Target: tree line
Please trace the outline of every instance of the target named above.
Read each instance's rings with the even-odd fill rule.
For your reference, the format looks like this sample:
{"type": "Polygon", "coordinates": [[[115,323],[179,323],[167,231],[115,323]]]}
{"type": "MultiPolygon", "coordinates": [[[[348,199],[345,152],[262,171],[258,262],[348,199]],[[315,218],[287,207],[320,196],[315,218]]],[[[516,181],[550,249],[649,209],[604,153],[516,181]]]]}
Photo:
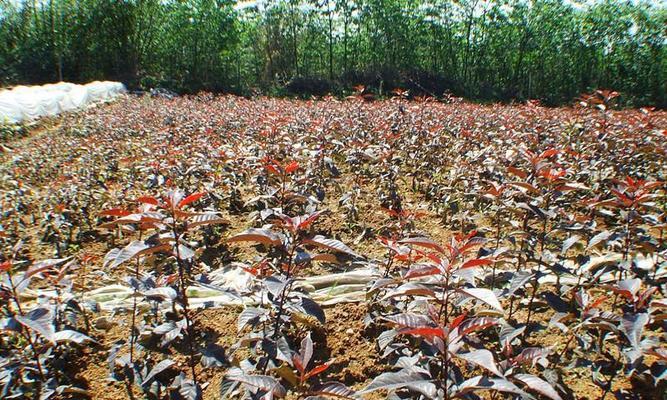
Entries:
{"type": "Polygon", "coordinates": [[[620,91],[626,104],[666,106],[666,80],[667,8],[663,1],[635,0],[603,0],[580,3],[569,0],[273,0],[242,1],[213,0],[0,0],[0,83],[7,85],[64,81],[83,82],[98,79],[119,80],[134,88],[163,87],[184,93],[205,90],[245,94],[254,93],[314,95],[342,92],[359,83],[382,95],[397,86],[418,93],[440,96],[446,93],[478,100],[512,100],[539,99],[548,104],[570,103],[579,94],[601,87],[620,91]]]}

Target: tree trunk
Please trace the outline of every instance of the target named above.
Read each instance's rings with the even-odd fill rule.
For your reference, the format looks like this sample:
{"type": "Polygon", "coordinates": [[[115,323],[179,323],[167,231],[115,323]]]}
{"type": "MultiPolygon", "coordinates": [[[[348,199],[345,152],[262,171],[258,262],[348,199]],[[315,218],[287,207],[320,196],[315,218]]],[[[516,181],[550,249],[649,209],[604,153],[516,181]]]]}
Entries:
{"type": "Polygon", "coordinates": [[[330,5],[330,0],[327,0],[328,21],[329,25],[329,33],[328,37],[329,41],[329,79],[333,81],[333,20],[332,11],[330,5]]]}

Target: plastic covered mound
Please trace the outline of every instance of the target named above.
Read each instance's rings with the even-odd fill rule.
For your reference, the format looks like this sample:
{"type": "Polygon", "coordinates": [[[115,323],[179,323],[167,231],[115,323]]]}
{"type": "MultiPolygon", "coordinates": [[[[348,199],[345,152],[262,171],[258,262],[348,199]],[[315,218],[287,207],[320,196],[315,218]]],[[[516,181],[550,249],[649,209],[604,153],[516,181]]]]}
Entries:
{"type": "Polygon", "coordinates": [[[123,83],[106,81],[96,81],[83,85],[62,82],[40,86],[17,86],[7,90],[0,90],[0,123],[16,123],[34,120],[46,116],[53,116],[65,112],[81,109],[93,103],[109,100],[126,91],[123,83]]]}

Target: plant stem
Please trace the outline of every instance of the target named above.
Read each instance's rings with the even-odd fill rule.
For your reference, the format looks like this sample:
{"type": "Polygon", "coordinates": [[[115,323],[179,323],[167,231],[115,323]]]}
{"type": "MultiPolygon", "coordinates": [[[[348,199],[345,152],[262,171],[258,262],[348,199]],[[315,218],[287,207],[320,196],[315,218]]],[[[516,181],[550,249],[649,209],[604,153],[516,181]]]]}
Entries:
{"type": "MultiPolygon", "coordinates": [[[[135,285],[133,292],[133,297],[132,316],[131,320],[130,349],[130,363],[134,363],[134,349],[137,336],[136,333],[136,322],[137,300],[137,288],[135,285]]],[[[139,264],[140,266],[139,258],[137,258],[134,271],[135,279],[139,280],[139,264]]]]}
{"type": "MultiPolygon", "coordinates": [[[[134,349],[137,337],[136,332],[136,321],[137,301],[137,297],[138,291],[135,285],[133,292],[133,298],[132,315],[131,324],[130,347],[130,363],[134,363],[134,349]]],[[[139,281],[139,277],[140,261],[137,257],[135,266],[134,275],[136,280],[139,281]]],[[[142,240],[142,232],[140,229],[138,240],[142,240]]]]}
{"type": "MultiPolygon", "coordinates": [[[[538,261],[537,270],[536,275],[535,273],[534,289],[531,296],[528,307],[528,313],[525,325],[526,329],[524,333],[524,338],[526,338],[529,333],[528,325],[530,324],[533,311],[533,304],[540,286],[539,281],[539,277],[541,270],[547,231],[548,222],[548,218],[546,215],[542,227],[541,237],[540,244],[540,253],[538,261]]],[[[547,212],[550,204],[550,196],[548,196],[546,206],[547,212]]]]}
{"type": "MultiPolygon", "coordinates": [[[[500,212],[499,208],[496,212],[496,238],[495,251],[497,251],[499,247],[500,237],[500,212]]],[[[496,262],[493,263],[492,275],[491,290],[495,290],[496,272],[496,262]]]]}
{"type": "MultiPolygon", "coordinates": [[[[522,265],[522,254],[525,244],[525,237],[522,237],[520,246],[519,247],[519,253],[517,259],[517,265],[516,272],[520,272],[522,265]]],[[[514,310],[514,305],[515,297],[513,294],[510,299],[510,304],[509,311],[508,320],[511,320],[514,310]]],[[[523,226],[523,231],[526,232],[528,225],[528,213],[526,213],[524,217],[523,226]]]]}
{"type": "MultiPolygon", "coordinates": [[[[448,304],[450,291],[449,290],[449,281],[450,277],[449,273],[446,273],[443,287],[444,297],[439,312],[440,326],[448,326],[449,310],[448,304]],[[444,313],[444,321],[442,319],[444,313]]],[[[441,355],[441,373],[444,380],[444,385],[445,399],[449,400],[448,384],[449,368],[448,345],[448,337],[449,331],[444,339],[444,349],[441,355]]]]}
{"type": "Polygon", "coordinates": [[[198,380],[195,367],[194,358],[194,354],[195,354],[193,345],[194,333],[194,325],[190,318],[188,298],[187,295],[187,280],[185,276],[186,269],[180,254],[180,247],[179,247],[181,236],[178,232],[176,225],[177,221],[175,213],[172,212],[174,219],[172,226],[172,230],[175,238],[175,249],[178,268],[179,284],[181,291],[181,299],[183,308],[183,312],[186,323],[187,339],[189,355],[188,361],[195,385],[198,385],[198,380]]]}
{"type": "Polygon", "coordinates": [[[282,324],[282,316],[284,312],[284,304],[287,296],[291,290],[292,282],[289,282],[291,276],[293,263],[292,263],[294,252],[297,246],[295,242],[289,252],[288,259],[288,265],[286,273],[286,280],[287,284],[283,288],[280,294],[278,309],[274,326],[274,331],[272,336],[275,340],[277,338],[280,328],[282,324]]]}
{"type": "MultiPolygon", "coordinates": [[[[45,375],[43,371],[37,350],[35,344],[29,331],[23,333],[23,328],[21,331],[28,342],[31,348],[34,355],[41,381],[40,384],[46,381],[45,375]]],[[[21,316],[25,315],[22,309],[17,292],[10,274],[7,270],[8,283],[9,282],[12,293],[12,297],[17,307],[18,312],[21,316]]]]}

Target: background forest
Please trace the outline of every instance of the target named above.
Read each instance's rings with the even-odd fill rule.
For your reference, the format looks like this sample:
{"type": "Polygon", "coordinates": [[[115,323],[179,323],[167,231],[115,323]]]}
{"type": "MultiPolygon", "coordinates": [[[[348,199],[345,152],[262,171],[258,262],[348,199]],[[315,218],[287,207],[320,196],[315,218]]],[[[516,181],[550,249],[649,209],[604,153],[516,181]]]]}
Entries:
{"type": "Polygon", "coordinates": [[[548,104],[568,103],[579,94],[595,88],[610,88],[622,92],[625,104],[666,106],[666,78],[667,8],[663,1],[597,1],[584,4],[560,0],[457,1],[445,0],[267,0],[239,2],[228,0],[0,0],[0,85],[31,84],[59,81],[84,82],[99,79],[119,80],[134,88],[164,87],[181,92],[205,90],[239,93],[302,94],[340,93],[356,84],[364,84],[381,94],[396,87],[439,96],[447,92],[472,99],[485,100],[539,99],[548,104]]]}

